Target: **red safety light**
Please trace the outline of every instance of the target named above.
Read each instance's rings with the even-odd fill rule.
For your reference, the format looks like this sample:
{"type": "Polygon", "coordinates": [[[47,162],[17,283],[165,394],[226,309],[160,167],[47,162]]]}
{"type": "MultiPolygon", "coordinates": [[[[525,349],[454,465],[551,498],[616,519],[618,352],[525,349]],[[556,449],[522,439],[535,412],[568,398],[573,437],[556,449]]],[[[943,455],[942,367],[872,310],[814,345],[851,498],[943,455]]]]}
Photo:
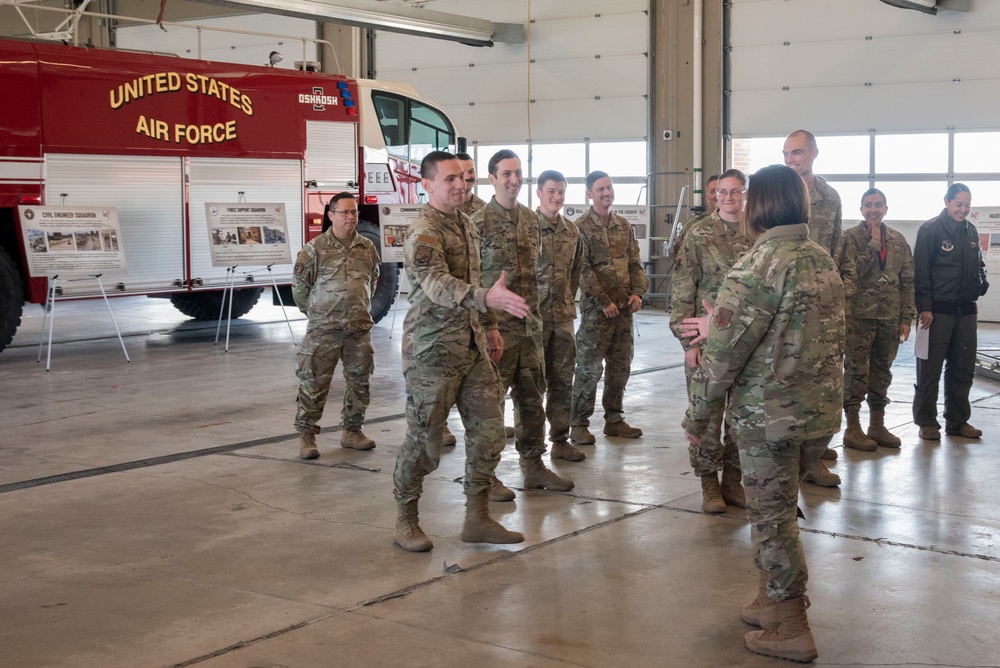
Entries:
{"type": "Polygon", "coordinates": [[[378,196],[372,195],[366,195],[365,198],[365,204],[377,204],[378,202],[378,196]]]}
{"type": "Polygon", "coordinates": [[[41,206],[41,197],[38,195],[20,195],[20,203],[23,205],[32,205],[41,206]]]}

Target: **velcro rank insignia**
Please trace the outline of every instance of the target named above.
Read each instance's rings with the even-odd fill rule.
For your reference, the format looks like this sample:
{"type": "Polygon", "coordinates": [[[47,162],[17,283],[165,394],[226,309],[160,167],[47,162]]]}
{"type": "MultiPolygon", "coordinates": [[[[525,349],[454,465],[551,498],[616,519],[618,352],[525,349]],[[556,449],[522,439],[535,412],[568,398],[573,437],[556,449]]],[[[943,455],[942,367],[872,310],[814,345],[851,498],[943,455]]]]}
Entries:
{"type": "MultiPolygon", "coordinates": [[[[422,267],[428,266],[431,260],[433,251],[430,247],[422,245],[417,247],[414,257],[414,262],[415,266],[422,267]]],[[[419,243],[419,236],[417,240],[419,243]]]]}
{"type": "Polygon", "coordinates": [[[726,329],[731,326],[731,322],[733,314],[733,311],[725,307],[721,307],[715,310],[715,324],[717,328],[721,330],[726,329]]]}

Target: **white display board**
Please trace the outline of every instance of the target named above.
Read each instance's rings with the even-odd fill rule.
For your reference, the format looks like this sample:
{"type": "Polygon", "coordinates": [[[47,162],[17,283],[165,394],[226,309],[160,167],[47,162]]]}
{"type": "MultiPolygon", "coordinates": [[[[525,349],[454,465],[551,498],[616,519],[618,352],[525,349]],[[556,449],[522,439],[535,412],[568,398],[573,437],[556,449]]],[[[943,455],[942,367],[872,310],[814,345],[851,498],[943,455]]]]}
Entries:
{"type": "Polygon", "coordinates": [[[285,203],[257,203],[239,202],[235,203],[205,202],[207,228],[213,267],[252,266],[262,266],[276,264],[291,264],[291,256],[285,203]]]}
{"type": "Polygon", "coordinates": [[[29,272],[33,276],[80,276],[100,274],[108,270],[122,270],[126,268],[126,263],[117,211],[114,207],[19,206],[19,213],[29,272]]]}
{"type": "Polygon", "coordinates": [[[404,262],[404,250],[403,245],[406,233],[409,227],[418,216],[423,207],[423,204],[386,204],[380,206],[380,222],[382,262],[404,262]]]}
{"type": "Polygon", "coordinates": [[[978,299],[979,321],[1000,322],[1000,207],[973,207],[967,219],[975,225],[980,237],[980,245],[984,258],[987,274],[987,279],[991,284],[989,292],[978,299]]]}
{"type": "MultiPolygon", "coordinates": [[[[611,211],[625,218],[632,227],[638,243],[640,252],[640,260],[644,263],[648,262],[650,249],[648,240],[649,234],[649,216],[650,210],[648,205],[612,205],[611,211]]],[[[589,205],[579,205],[573,204],[564,206],[563,215],[573,223],[590,209],[589,205]]]]}

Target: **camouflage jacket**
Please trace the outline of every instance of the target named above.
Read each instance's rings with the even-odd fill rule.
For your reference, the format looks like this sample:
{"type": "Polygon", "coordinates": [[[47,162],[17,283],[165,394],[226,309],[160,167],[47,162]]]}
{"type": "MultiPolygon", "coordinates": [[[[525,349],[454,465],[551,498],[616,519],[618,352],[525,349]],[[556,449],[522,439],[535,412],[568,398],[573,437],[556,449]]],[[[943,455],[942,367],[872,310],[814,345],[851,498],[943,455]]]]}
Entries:
{"type": "Polygon", "coordinates": [[[580,281],[583,294],[581,309],[584,313],[595,310],[600,311],[613,303],[623,313],[629,297],[633,294],[642,297],[648,288],[648,279],[645,274],[640,260],[638,244],[631,226],[623,217],[613,212],[609,212],[609,220],[606,224],[599,214],[592,207],[576,221],[582,246],[583,262],[580,281]]]}
{"type": "Polygon", "coordinates": [[[694,224],[711,216],[713,214],[706,211],[695,215],[691,218],[679,228],[674,236],[673,243],[669,250],[670,257],[673,261],[675,269],[681,263],[680,251],[686,234],[694,225],[694,224]]]}
{"type": "Polygon", "coordinates": [[[473,192],[471,199],[467,200],[459,207],[459,211],[463,212],[469,217],[486,206],[487,202],[479,197],[473,192]]]}
{"type": "Polygon", "coordinates": [[[721,409],[729,392],[728,410],[737,439],[757,442],[798,441],[830,436],[840,429],[843,391],[843,358],[845,331],[843,284],[829,254],[809,239],[806,225],[776,226],[764,233],[732,269],[720,289],[701,366],[695,370],[690,386],[690,404],[684,427],[695,436],[705,432],[710,414],[721,409]]]}
{"type": "Polygon", "coordinates": [[[856,273],[853,256],[845,251],[846,240],[844,239],[842,221],[842,206],[839,194],[821,177],[815,175],[815,184],[810,193],[809,238],[828,251],[837,265],[844,285],[845,295],[849,300],[855,290],[856,273]]]}
{"type": "Polygon", "coordinates": [[[493,197],[488,204],[470,218],[481,239],[481,249],[482,285],[489,289],[499,278],[502,271],[506,271],[506,287],[526,300],[530,311],[523,320],[503,311],[489,310],[483,319],[486,329],[498,329],[501,334],[534,334],[542,332],[542,323],[539,308],[539,294],[537,277],[535,272],[539,253],[539,225],[536,215],[525,206],[518,204],[516,221],[493,197]]]}
{"type": "Polygon", "coordinates": [[[881,244],[872,240],[864,221],[844,232],[848,251],[854,257],[857,275],[856,289],[851,301],[851,317],[884,320],[896,320],[900,323],[910,323],[916,315],[914,299],[914,266],[910,248],[905,238],[900,232],[882,224],[882,233],[886,243],[886,257],[884,270],[880,266],[879,256],[881,244]]]}
{"type": "Polygon", "coordinates": [[[296,306],[308,316],[310,328],[319,327],[352,331],[363,331],[371,329],[374,323],[370,314],[371,298],[378,283],[381,261],[373,243],[359,233],[345,243],[335,238],[329,229],[302,247],[297,256],[293,270],[292,291],[296,306]]]}
{"type": "Polygon", "coordinates": [[[408,312],[405,318],[402,348],[405,357],[441,357],[464,354],[473,343],[483,353],[488,350],[480,317],[488,311],[485,301],[487,290],[481,286],[479,234],[464,214],[447,215],[425,204],[407,233],[404,245],[404,268],[411,287],[408,312]]]}
{"type": "Polygon", "coordinates": [[[558,213],[554,222],[547,221],[540,211],[535,211],[539,221],[540,235],[540,248],[536,273],[539,293],[539,308],[543,323],[558,323],[575,320],[576,314],[576,306],[575,299],[579,284],[583,260],[582,247],[579,242],[579,232],[576,225],[558,213]]]}
{"type": "Polygon", "coordinates": [[[727,223],[716,212],[705,218],[689,223],[679,255],[680,261],[675,263],[671,288],[670,328],[685,346],[690,339],[681,337],[678,327],[685,318],[703,315],[705,311],[702,305],[703,299],[714,304],[719,289],[727,274],[741,256],[752,246],[752,241],[741,232],[739,223],[727,223]]]}

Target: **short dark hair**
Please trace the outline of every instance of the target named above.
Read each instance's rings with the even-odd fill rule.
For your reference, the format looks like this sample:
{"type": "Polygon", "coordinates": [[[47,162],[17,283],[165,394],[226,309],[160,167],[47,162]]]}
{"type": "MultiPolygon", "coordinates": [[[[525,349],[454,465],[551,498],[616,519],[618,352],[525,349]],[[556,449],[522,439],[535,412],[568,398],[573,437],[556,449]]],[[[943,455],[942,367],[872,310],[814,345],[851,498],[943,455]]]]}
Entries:
{"type": "Polygon", "coordinates": [[[949,187],[945,196],[945,200],[948,202],[952,201],[959,193],[963,192],[967,193],[971,196],[971,191],[967,185],[956,182],[949,187]]]}
{"type": "Polygon", "coordinates": [[[488,165],[488,173],[496,177],[498,162],[508,159],[516,159],[520,160],[519,156],[511,149],[502,149],[496,152],[490,159],[488,165]]]}
{"type": "Polygon", "coordinates": [[[432,151],[425,156],[421,162],[420,172],[421,178],[432,179],[436,176],[438,163],[449,160],[458,159],[455,155],[445,151],[432,151]]]}
{"type": "Polygon", "coordinates": [[[721,179],[720,175],[711,175],[706,179],[705,184],[706,186],[712,182],[713,181],[717,181],[721,179]]]}
{"type": "Polygon", "coordinates": [[[554,170],[545,170],[537,178],[537,190],[541,190],[547,181],[554,181],[566,184],[567,182],[566,178],[561,172],[554,170]]]}
{"type": "Polygon", "coordinates": [[[464,161],[472,161],[473,159],[471,155],[466,152],[459,152],[454,154],[457,159],[464,161]]]}
{"type": "Polygon", "coordinates": [[[596,170],[588,174],[585,181],[586,189],[588,192],[591,191],[593,186],[596,181],[605,178],[610,178],[609,174],[603,171],[596,170]]]}
{"type": "Polygon", "coordinates": [[[734,178],[740,181],[743,186],[745,187],[747,183],[747,177],[741,170],[733,168],[726,171],[721,174],[718,178],[719,181],[726,178],[734,178]]]}
{"type": "Polygon", "coordinates": [[[746,224],[752,234],[758,235],[769,229],[778,226],[799,224],[808,222],[809,210],[809,199],[804,182],[792,169],[784,165],[770,165],[759,170],[750,177],[750,187],[747,193],[745,216],[746,224]]]}
{"type": "Polygon", "coordinates": [[[870,188],[864,192],[861,199],[861,203],[863,204],[865,198],[872,195],[877,195],[882,198],[883,202],[887,204],[887,199],[883,191],[876,188],[870,188]]]}
{"type": "Polygon", "coordinates": [[[354,195],[349,192],[345,191],[337,194],[332,197],[329,204],[331,208],[335,206],[336,202],[346,199],[354,199],[354,195]]]}

